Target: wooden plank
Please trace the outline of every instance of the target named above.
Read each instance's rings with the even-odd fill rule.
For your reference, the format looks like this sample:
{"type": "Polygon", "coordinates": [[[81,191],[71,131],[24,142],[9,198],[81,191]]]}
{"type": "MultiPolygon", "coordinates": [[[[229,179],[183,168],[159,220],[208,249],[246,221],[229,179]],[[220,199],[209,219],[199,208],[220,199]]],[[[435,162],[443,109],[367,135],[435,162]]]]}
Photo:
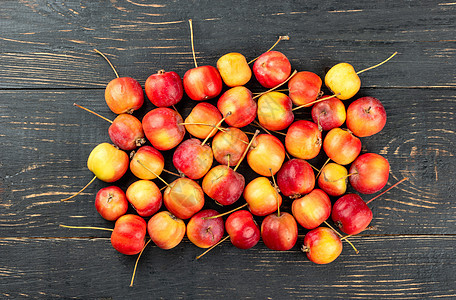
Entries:
{"type": "Polygon", "coordinates": [[[87,239],[0,239],[2,254],[0,258],[2,279],[0,283],[1,295],[5,298],[68,298],[89,299],[159,298],[188,299],[214,298],[295,299],[307,298],[362,299],[382,298],[395,299],[422,299],[439,298],[448,299],[456,297],[455,253],[453,247],[456,241],[456,236],[422,236],[376,237],[352,237],[353,241],[361,252],[357,256],[346,243],[340,257],[329,265],[318,265],[311,263],[297,247],[287,252],[270,251],[261,243],[249,250],[239,250],[226,242],[198,261],[194,257],[203,251],[185,240],[175,249],[165,251],[151,245],[146,249],[138,267],[134,287],[128,288],[136,256],[125,256],[115,252],[107,238],[87,239]]]}

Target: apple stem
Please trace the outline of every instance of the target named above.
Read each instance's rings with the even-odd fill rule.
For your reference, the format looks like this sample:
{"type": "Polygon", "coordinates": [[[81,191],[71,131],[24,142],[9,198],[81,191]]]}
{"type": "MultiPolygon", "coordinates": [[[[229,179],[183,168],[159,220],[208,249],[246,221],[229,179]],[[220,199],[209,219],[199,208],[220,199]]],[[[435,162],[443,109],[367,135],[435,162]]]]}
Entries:
{"type": "Polygon", "coordinates": [[[278,131],[269,131],[265,128],[257,121],[255,119],[254,124],[254,126],[260,128],[266,132],[267,133],[271,135],[272,135],[271,132],[272,132],[282,135],[286,136],[286,134],[278,131]]]}
{"type": "Polygon", "coordinates": [[[355,173],[351,173],[341,177],[335,180],[325,180],[328,182],[336,182],[340,180],[345,179],[353,175],[355,175],[359,173],[357,172],[353,172],[355,173]]]}
{"type": "Polygon", "coordinates": [[[302,105],[296,107],[291,110],[293,111],[298,110],[298,109],[311,106],[314,104],[330,99],[336,97],[340,95],[340,93],[339,93],[326,97],[320,98],[312,102],[302,105]]]}
{"type": "Polygon", "coordinates": [[[256,137],[259,133],[259,130],[256,130],[254,135],[248,145],[241,158],[233,170],[236,172],[236,171],[245,157],[247,153],[250,149],[250,147],[256,137]]]}
{"type": "Polygon", "coordinates": [[[72,105],[82,109],[99,117],[112,124],[114,122],[109,119],[91,110],[80,105],[76,103],[72,103],[74,104],[72,105]]]}
{"type": "Polygon", "coordinates": [[[291,160],[291,158],[287,151],[285,151],[285,154],[288,160],[291,160]]]}
{"type": "Polygon", "coordinates": [[[165,172],[169,174],[173,175],[177,177],[183,177],[181,175],[165,169],[163,169],[163,172],[165,172]]]}
{"type": "Polygon", "coordinates": [[[271,168],[269,168],[269,172],[270,171],[273,182],[274,188],[276,192],[277,209],[278,218],[279,216],[280,218],[280,203],[278,198],[279,194],[279,189],[277,185],[275,180],[274,175],[271,168]]]}
{"type": "Polygon", "coordinates": [[[398,185],[403,182],[409,179],[410,178],[406,177],[404,178],[393,185],[378,195],[366,202],[366,204],[368,204],[377,198],[381,196],[398,185]]]}
{"type": "Polygon", "coordinates": [[[255,99],[260,97],[265,94],[275,90],[289,81],[297,72],[297,70],[294,70],[292,74],[283,82],[272,88],[262,93],[255,95],[257,96],[252,97],[252,99],[255,99]]]}
{"type": "Polygon", "coordinates": [[[192,19],[189,19],[188,22],[189,22],[191,37],[191,43],[193,58],[195,66],[196,69],[198,67],[196,59],[196,57],[194,49],[194,39],[193,30],[192,19]]]}
{"type": "Polygon", "coordinates": [[[398,52],[394,52],[390,57],[380,63],[375,65],[362,70],[357,72],[356,74],[361,74],[361,73],[375,68],[385,63],[394,57],[398,52]]]}
{"type": "Polygon", "coordinates": [[[97,177],[95,175],[81,190],[74,194],[69,197],[59,200],[62,202],[69,200],[75,197],[84,191],[97,177]]]}
{"type": "Polygon", "coordinates": [[[143,252],[148,245],[151,241],[151,239],[149,239],[138,255],[138,256],[135,263],[131,280],[129,287],[132,287],[133,285],[135,276],[138,263],[141,256],[143,252]]]}
{"type": "Polygon", "coordinates": [[[226,118],[232,114],[230,110],[215,126],[209,133],[206,137],[204,141],[202,142],[201,146],[203,146],[208,140],[211,136],[223,122],[226,118]]]}
{"type": "Polygon", "coordinates": [[[217,218],[230,214],[247,206],[249,204],[247,203],[244,204],[236,208],[226,212],[213,216],[208,217],[204,217],[201,219],[206,220],[213,219],[217,218]]]}
{"type": "Polygon", "coordinates": [[[116,70],[110,61],[103,53],[96,49],[94,49],[94,51],[103,57],[108,63],[114,72],[117,78],[119,78],[119,76],[116,70]]]}
{"type": "Polygon", "coordinates": [[[168,187],[170,187],[168,183],[166,181],[153,171],[142,163],[143,162],[137,159],[137,162],[147,170],[150,172],[159,179],[168,187]]]}
{"type": "MultiPolygon", "coordinates": [[[[274,91],[281,92],[287,92],[290,90],[288,89],[279,89],[274,91]]],[[[255,95],[261,94],[264,92],[255,92],[257,93],[252,93],[255,95]]]]}
{"type": "Polygon", "coordinates": [[[113,231],[113,229],[107,228],[98,227],[88,226],[72,226],[64,225],[60,224],[59,226],[64,228],[81,229],[91,229],[98,230],[113,231]]]}
{"type": "Polygon", "coordinates": [[[196,257],[197,261],[199,259],[210,251],[217,246],[226,240],[230,237],[228,234],[227,236],[211,247],[204,252],[200,255],[196,257]]]}
{"type": "Polygon", "coordinates": [[[315,178],[315,180],[317,180],[319,175],[321,174],[321,172],[325,166],[329,163],[331,159],[329,157],[324,164],[320,169],[317,174],[315,178]]]}
{"type": "MultiPolygon", "coordinates": [[[[279,36],[278,40],[273,44],[273,46],[268,49],[265,53],[271,51],[280,41],[284,40],[288,40],[290,39],[289,36],[285,35],[286,36],[279,36]]],[[[259,56],[249,62],[247,63],[249,64],[253,63],[255,61],[259,58],[259,56]]]]}
{"type": "Polygon", "coordinates": [[[227,165],[229,169],[230,167],[231,154],[227,154],[228,160],[227,165]]]}
{"type": "Polygon", "coordinates": [[[359,254],[359,252],[355,246],[348,240],[348,236],[343,236],[336,230],[326,221],[323,222],[339,236],[341,241],[344,240],[351,245],[351,246],[354,250],[356,254],[359,254]]]}

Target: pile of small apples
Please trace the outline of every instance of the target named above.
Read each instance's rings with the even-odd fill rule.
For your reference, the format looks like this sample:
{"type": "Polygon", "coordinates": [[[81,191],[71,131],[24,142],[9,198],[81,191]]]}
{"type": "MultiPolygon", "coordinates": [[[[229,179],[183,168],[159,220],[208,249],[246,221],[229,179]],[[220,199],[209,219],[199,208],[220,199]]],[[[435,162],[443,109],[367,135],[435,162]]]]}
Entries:
{"type": "Polygon", "coordinates": [[[390,166],[386,158],[374,153],[361,153],[361,137],[371,136],[382,130],[386,122],[386,113],[381,101],[372,97],[362,97],[350,103],[347,109],[342,101],[349,99],[356,95],[361,85],[359,74],[349,63],[336,64],[325,74],[324,83],[332,95],[322,95],[323,80],[317,75],[309,71],[293,72],[288,58],[281,52],[268,50],[249,64],[241,53],[229,53],[219,58],[216,68],[210,65],[198,66],[193,52],[195,67],[187,71],[182,79],[176,72],[162,70],[146,79],[145,94],[155,107],[140,120],[133,115],[144,103],[144,93],[140,84],[132,78],[118,76],[107,85],[105,92],[106,103],[117,116],[111,123],[108,132],[113,144],[102,143],[95,147],[89,155],[87,165],[97,178],[108,183],[117,181],[129,170],[137,179],[124,191],[115,185],[103,188],[96,194],[95,207],[102,217],[115,223],[111,238],[112,246],[121,253],[131,255],[140,254],[146,245],[146,234],[159,248],[170,249],[177,246],[186,235],[191,242],[200,248],[211,248],[228,238],[235,247],[242,249],[254,247],[261,238],[266,246],[273,250],[290,250],[298,241],[298,225],[307,230],[302,247],[308,258],[318,264],[330,263],[340,255],[343,241],[367,228],[373,217],[372,211],[358,194],[346,193],[348,183],[360,194],[371,194],[382,190],[388,182],[390,166]],[[172,161],[177,172],[175,181],[168,183],[160,176],[163,172],[174,173],[164,169],[165,161],[162,151],[173,150],[172,161]],[[184,119],[174,106],[183,99],[184,93],[192,100],[198,102],[184,119]],[[243,159],[258,176],[249,182],[237,170],[243,159]],[[222,208],[236,203],[240,206],[223,214],[204,205],[210,198],[222,208]],[[259,84],[269,90],[255,95],[245,85],[252,79],[252,73],[259,84]],[[329,159],[319,170],[307,162],[320,154],[322,150],[329,159]],[[294,111],[311,107],[312,120],[296,120],[294,111]],[[280,210],[283,199],[292,210],[288,212],[280,210]],[[348,236],[343,236],[326,221],[331,218],[336,228],[348,236]],[[287,86],[288,93],[277,91],[280,86],[287,86]],[[127,214],[130,204],[138,214],[127,214]],[[155,181],[164,182],[163,193],[155,181]],[[259,129],[255,132],[247,131],[254,126],[259,129]],[[332,204],[329,196],[339,198],[332,204]]]}

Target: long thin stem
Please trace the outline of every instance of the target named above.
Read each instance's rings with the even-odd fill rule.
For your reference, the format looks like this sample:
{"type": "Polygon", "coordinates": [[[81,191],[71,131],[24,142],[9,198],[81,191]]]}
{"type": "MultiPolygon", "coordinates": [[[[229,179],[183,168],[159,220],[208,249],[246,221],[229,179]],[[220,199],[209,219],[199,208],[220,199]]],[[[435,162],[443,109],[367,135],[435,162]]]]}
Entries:
{"type": "Polygon", "coordinates": [[[272,135],[271,132],[275,132],[274,133],[286,136],[286,134],[279,131],[270,130],[272,131],[270,131],[263,127],[260,123],[255,120],[252,125],[256,127],[260,128],[266,132],[267,133],[271,135],[272,135]]]}
{"type": "Polygon", "coordinates": [[[150,238],[140,252],[137,258],[135,263],[133,272],[130,284],[130,287],[134,286],[133,285],[135,276],[138,263],[141,256],[144,250],[151,241],[151,239],[150,238]]]}
{"type": "Polygon", "coordinates": [[[231,213],[241,209],[247,206],[249,204],[247,203],[244,204],[236,208],[231,210],[214,216],[207,217],[201,218],[204,220],[213,219],[225,216],[226,215],[231,214],[231,213]]]}
{"type": "Polygon", "coordinates": [[[163,172],[173,175],[177,177],[181,177],[181,175],[165,169],[163,169],[163,172]]]}
{"type": "Polygon", "coordinates": [[[94,176],[81,190],[71,196],[67,198],[61,199],[61,202],[63,202],[71,199],[75,197],[84,191],[89,185],[93,183],[93,182],[97,177],[98,176],[94,176]]]}
{"type": "Polygon", "coordinates": [[[248,145],[241,158],[233,170],[236,171],[245,157],[250,148],[251,145],[256,137],[259,133],[259,130],[256,130],[254,135],[248,145]]]}
{"type": "Polygon", "coordinates": [[[344,240],[351,245],[351,246],[355,251],[356,254],[359,254],[359,252],[355,246],[346,238],[349,236],[344,237],[336,230],[326,221],[323,222],[331,229],[340,237],[341,241],[344,240]]]}
{"type": "Polygon", "coordinates": [[[202,142],[201,146],[203,146],[211,136],[223,122],[226,118],[232,114],[230,110],[215,126],[209,133],[206,137],[204,141],[202,142]]]}
{"type": "Polygon", "coordinates": [[[165,183],[166,186],[169,187],[169,184],[157,174],[149,168],[142,163],[143,162],[137,159],[136,161],[143,167],[150,172],[164,183],[165,183]]]}
{"type": "Polygon", "coordinates": [[[277,203],[277,214],[279,218],[280,216],[280,207],[279,194],[278,187],[275,180],[274,175],[271,168],[269,168],[270,173],[273,180],[274,189],[276,193],[276,198],[275,196],[277,203]]]}
{"type": "Polygon", "coordinates": [[[191,43],[193,58],[195,66],[196,69],[198,67],[196,59],[196,57],[194,49],[194,37],[193,30],[192,19],[189,19],[188,22],[189,22],[191,37],[191,43]]]}
{"type": "Polygon", "coordinates": [[[323,97],[316,100],[312,102],[302,105],[296,107],[291,110],[294,111],[305,107],[309,107],[313,105],[314,104],[330,99],[338,96],[341,93],[338,93],[327,97],[323,97]]]}
{"type": "Polygon", "coordinates": [[[357,72],[356,74],[361,74],[361,73],[375,68],[385,63],[394,57],[398,52],[394,52],[390,57],[380,63],[375,65],[362,70],[357,72]]]}
{"type": "Polygon", "coordinates": [[[345,179],[353,175],[355,175],[359,173],[357,172],[353,172],[355,173],[351,173],[346,175],[334,180],[326,180],[326,182],[336,182],[340,180],[345,179]]]}
{"type": "Polygon", "coordinates": [[[319,175],[320,175],[324,167],[328,164],[331,159],[329,157],[324,164],[318,172],[315,178],[315,180],[317,180],[319,175]]]}
{"type": "Polygon", "coordinates": [[[72,226],[64,225],[60,224],[59,226],[64,228],[81,229],[91,229],[98,230],[113,231],[113,229],[107,228],[98,227],[88,226],[72,226]]]}
{"type": "Polygon", "coordinates": [[[109,119],[93,111],[78,104],[74,103],[73,102],[73,106],[75,106],[82,109],[99,117],[112,124],[114,122],[109,119]]]}
{"type": "Polygon", "coordinates": [[[230,237],[229,235],[227,236],[211,247],[204,252],[200,255],[195,258],[198,259],[199,259],[210,251],[217,246],[229,238],[230,237]]]}
{"type": "Polygon", "coordinates": [[[94,49],[94,51],[103,57],[108,63],[114,72],[117,78],[119,78],[119,76],[116,70],[110,61],[103,53],[96,49],[94,49]]]}
{"type": "Polygon", "coordinates": [[[261,96],[265,94],[275,90],[289,81],[297,72],[297,70],[294,70],[294,71],[285,81],[270,89],[251,98],[254,99],[259,98],[261,96]]]}
{"type": "MultiPolygon", "coordinates": [[[[265,53],[271,51],[280,41],[284,40],[288,40],[290,39],[289,36],[279,36],[278,40],[273,44],[273,46],[268,49],[265,53]]],[[[248,64],[250,64],[257,60],[259,57],[259,56],[254,59],[248,62],[248,64]]]]}
{"type": "Polygon", "coordinates": [[[371,202],[384,194],[398,185],[403,182],[409,179],[410,178],[406,177],[404,178],[393,185],[386,190],[381,193],[373,198],[366,202],[366,204],[369,204],[371,202]]]}

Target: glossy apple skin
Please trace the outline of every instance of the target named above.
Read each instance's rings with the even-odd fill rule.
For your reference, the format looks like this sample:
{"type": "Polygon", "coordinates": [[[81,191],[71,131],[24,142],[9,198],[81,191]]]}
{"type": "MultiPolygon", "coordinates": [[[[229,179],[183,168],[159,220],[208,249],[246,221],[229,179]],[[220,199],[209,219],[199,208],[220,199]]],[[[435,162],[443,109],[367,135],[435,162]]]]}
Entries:
{"type": "Polygon", "coordinates": [[[179,218],[184,220],[188,219],[198,212],[203,208],[205,202],[204,199],[204,193],[199,184],[192,180],[187,178],[179,178],[172,182],[165,190],[163,196],[164,203],[167,209],[174,215],[179,218]]]}
{"type": "Polygon", "coordinates": [[[297,224],[293,216],[290,213],[282,212],[279,217],[277,214],[271,214],[265,217],[261,225],[261,236],[264,243],[269,249],[274,250],[283,251],[290,250],[296,243],[298,236],[298,229],[297,224]]]}
{"type": "Polygon", "coordinates": [[[370,223],[373,217],[373,214],[371,210],[362,199],[359,195],[350,193],[345,195],[340,198],[334,203],[333,208],[331,215],[332,219],[336,225],[343,232],[350,235],[354,235],[359,233],[363,231],[370,223]]]}
{"type": "Polygon", "coordinates": [[[249,249],[255,246],[260,240],[261,234],[259,227],[253,218],[252,214],[246,210],[240,210],[230,214],[226,220],[225,224],[225,228],[227,232],[230,237],[231,243],[236,247],[240,249],[249,249]]]}
{"type": "Polygon", "coordinates": [[[353,135],[349,130],[345,130],[340,128],[332,128],[327,134],[323,142],[323,148],[328,157],[335,162],[342,165],[347,165],[354,161],[359,154],[360,154],[362,145],[360,139],[353,135]]]}
{"type": "Polygon", "coordinates": [[[112,145],[107,143],[101,143],[94,148],[91,152],[88,158],[87,162],[87,166],[90,171],[94,173],[97,178],[105,182],[113,182],[118,180],[125,174],[128,169],[129,161],[128,155],[123,151],[118,149],[112,145]]]}
{"type": "Polygon", "coordinates": [[[177,170],[181,172],[190,178],[195,180],[201,178],[209,171],[212,166],[213,160],[213,156],[212,149],[206,144],[201,146],[202,142],[200,140],[192,138],[193,139],[188,139],[181,143],[176,149],[173,155],[173,163],[177,170]]]}
{"type": "Polygon", "coordinates": [[[282,198],[275,188],[272,185],[268,178],[264,177],[257,177],[247,184],[243,193],[244,198],[248,204],[249,209],[252,214],[258,216],[265,216],[274,212],[277,211],[278,207],[282,204],[282,198]]]}
{"type": "Polygon", "coordinates": [[[356,136],[361,137],[365,137],[373,135],[381,131],[384,127],[386,123],[386,118],[387,118],[385,109],[382,104],[379,100],[373,97],[363,97],[356,100],[350,104],[347,110],[347,118],[346,122],[347,126],[356,136]]]}
{"type": "Polygon", "coordinates": [[[234,203],[239,199],[242,194],[245,185],[245,181],[244,176],[225,165],[218,165],[210,170],[203,179],[202,183],[202,187],[204,191],[207,195],[218,203],[222,205],[230,205],[234,203]]]}
{"type": "Polygon", "coordinates": [[[252,72],[246,60],[245,56],[239,53],[234,52],[228,53],[219,58],[217,62],[217,67],[224,82],[228,87],[242,86],[249,82],[252,76],[252,72]]]}
{"type": "Polygon", "coordinates": [[[254,63],[253,68],[253,72],[257,80],[263,87],[268,88],[272,88],[283,82],[290,76],[291,72],[291,65],[289,61],[286,56],[282,53],[277,51],[270,51],[262,54],[254,63]]]}
{"type": "Polygon", "coordinates": [[[330,196],[340,196],[346,193],[347,187],[348,178],[347,177],[348,173],[347,169],[343,166],[336,163],[329,163],[325,166],[324,166],[318,179],[318,186],[330,196]]]}
{"type": "MultiPolygon", "coordinates": [[[[346,119],[346,111],[345,106],[341,100],[337,98],[331,98],[317,103],[312,106],[311,114],[314,122],[321,127],[321,130],[328,131],[334,128],[340,127],[344,123],[346,119]]],[[[328,96],[324,96],[321,98],[330,97],[328,96]]]]}
{"type": "Polygon", "coordinates": [[[360,79],[353,67],[347,63],[339,63],[331,68],[326,74],[325,79],[325,85],[335,94],[341,94],[336,97],[342,100],[346,100],[351,98],[359,91],[361,84],[360,79]]]}
{"type": "Polygon", "coordinates": [[[328,195],[323,191],[319,189],[314,189],[313,191],[301,198],[294,200],[292,204],[292,214],[300,225],[306,229],[313,229],[319,226],[328,219],[331,213],[331,202],[328,195]]]}
{"type": "Polygon", "coordinates": [[[137,177],[141,179],[154,179],[162,173],[164,166],[164,158],[162,154],[158,150],[151,146],[146,145],[139,148],[133,155],[130,162],[130,171],[137,177]],[[138,160],[147,167],[147,169],[140,164],[138,160]],[[149,171],[150,169],[153,173],[149,171]]]}
{"type": "Polygon", "coordinates": [[[301,197],[301,196],[310,193],[314,189],[315,185],[315,176],[314,172],[312,168],[305,160],[299,159],[291,159],[283,164],[283,165],[277,174],[277,183],[280,190],[283,195],[295,199],[301,197]]]}
{"type": "Polygon", "coordinates": [[[139,109],[143,105],[144,101],[144,94],[141,86],[139,82],[130,77],[119,77],[121,78],[116,78],[109,82],[105,90],[105,99],[108,106],[114,114],[130,113],[130,115],[134,111],[139,109]]]}
{"type": "Polygon", "coordinates": [[[294,115],[292,111],[292,103],[290,98],[285,94],[278,92],[270,92],[261,96],[258,100],[258,108],[257,112],[259,123],[264,127],[269,130],[274,130],[276,131],[285,129],[292,123],[294,119],[294,115]]]}
{"type": "Polygon", "coordinates": [[[157,213],[151,217],[147,224],[147,229],[148,233],[152,240],[158,247],[162,249],[167,250],[171,249],[177,246],[182,240],[185,235],[186,231],[186,226],[183,220],[179,219],[169,212],[167,211],[162,211],[157,213]]]}
{"type": "Polygon", "coordinates": [[[271,176],[271,169],[274,176],[280,169],[284,161],[285,157],[285,149],[281,141],[277,138],[269,134],[259,134],[252,143],[251,147],[247,154],[247,161],[252,170],[260,175],[265,176],[271,176]]]}
{"type": "Polygon", "coordinates": [[[145,245],[145,241],[146,229],[147,225],[145,220],[139,216],[131,214],[126,214],[117,219],[115,226],[110,238],[112,246],[119,252],[126,255],[133,255],[137,254],[142,250],[145,245]]]}
{"type": "Polygon", "coordinates": [[[190,220],[187,225],[187,236],[190,241],[197,246],[201,248],[208,248],[214,245],[219,242],[222,238],[224,233],[224,223],[222,218],[206,219],[202,219],[208,217],[215,216],[219,214],[217,211],[211,209],[207,209],[199,212],[193,216],[190,220]]]}
{"type": "Polygon", "coordinates": [[[324,227],[319,227],[308,232],[304,239],[304,244],[302,249],[306,254],[309,260],[315,263],[320,264],[327,264],[335,260],[341,254],[343,247],[342,242],[337,234],[332,229],[324,227]]]}
{"type": "Polygon", "coordinates": [[[127,189],[126,194],[127,200],[133,207],[140,216],[145,217],[149,217],[156,213],[160,209],[162,205],[162,195],[160,190],[154,182],[147,180],[138,180],[130,185],[127,189]]]}
{"type": "Polygon", "coordinates": [[[169,108],[157,108],[148,112],[144,117],[142,121],[143,129],[147,138],[156,149],[164,151],[165,150],[169,150],[175,147],[183,140],[185,133],[185,129],[184,125],[178,125],[184,122],[180,114],[174,110],[169,108]]]}
{"type": "Polygon", "coordinates": [[[133,150],[145,143],[145,137],[141,122],[135,117],[129,114],[119,114],[113,121],[108,130],[108,133],[113,143],[122,150],[129,151],[133,150]]]}
{"type": "Polygon", "coordinates": [[[349,173],[357,173],[349,177],[349,181],[355,190],[363,194],[371,194],[380,191],[387,183],[389,176],[390,165],[384,157],[374,153],[366,153],[359,156],[352,164],[349,170],[349,173]]]}
{"type": "Polygon", "coordinates": [[[243,131],[239,129],[234,127],[230,127],[223,131],[219,131],[214,137],[212,141],[212,149],[215,160],[221,164],[232,166],[236,165],[242,157],[243,154],[247,148],[249,141],[248,137],[243,131]]]}
{"type": "Polygon", "coordinates": [[[230,89],[223,93],[219,99],[217,103],[217,107],[222,114],[222,115],[226,117],[225,122],[230,126],[239,128],[246,126],[252,122],[255,118],[257,113],[257,103],[253,100],[251,91],[243,86],[238,86],[230,89]],[[230,111],[231,115],[227,116],[230,111]]]}
{"type": "Polygon", "coordinates": [[[99,190],[96,196],[95,201],[95,207],[98,213],[105,219],[109,221],[114,221],[127,212],[128,208],[128,202],[125,194],[123,190],[116,186],[109,186],[99,190]]]}
{"type": "Polygon", "coordinates": [[[155,106],[160,107],[168,107],[176,104],[180,102],[183,96],[183,85],[182,80],[177,73],[172,71],[166,73],[163,69],[154,74],[150,75],[147,79],[145,83],[145,91],[148,98],[155,106]]]}
{"type": "MultiPolygon", "coordinates": [[[[221,114],[215,106],[211,104],[205,102],[201,102],[196,105],[192,110],[185,120],[185,123],[202,123],[215,126],[219,123],[222,118],[221,114]]],[[[204,140],[207,136],[212,137],[217,133],[217,130],[214,130],[214,127],[210,126],[200,125],[185,125],[186,130],[193,136],[204,140]]]]}
{"type": "Polygon", "coordinates": [[[312,102],[316,100],[320,93],[322,84],[322,81],[320,77],[314,73],[306,71],[302,71],[295,74],[288,82],[289,96],[294,104],[298,106],[304,105],[312,102]]]}
{"type": "Polygon", "coordinates": [[[215,67],[207,65],[208,66],[200,66],[189,70],[184,74],[183,83],[184,89],[186,93],[192,100],[199,101],[211,99],[217,96],[221,93],[223,84],[222,79],[219,72],[215,67]]]}
{"type": "Polygon", "coordinates": [[[285,139],[285,146],[288,152],[293,156],[302,159],[311,159],[315,157],[319,154],[322,144],[322,137],[317,125],[315,123],[305,120],[300,120],[291,124],[287,132],[285,139]]]}

